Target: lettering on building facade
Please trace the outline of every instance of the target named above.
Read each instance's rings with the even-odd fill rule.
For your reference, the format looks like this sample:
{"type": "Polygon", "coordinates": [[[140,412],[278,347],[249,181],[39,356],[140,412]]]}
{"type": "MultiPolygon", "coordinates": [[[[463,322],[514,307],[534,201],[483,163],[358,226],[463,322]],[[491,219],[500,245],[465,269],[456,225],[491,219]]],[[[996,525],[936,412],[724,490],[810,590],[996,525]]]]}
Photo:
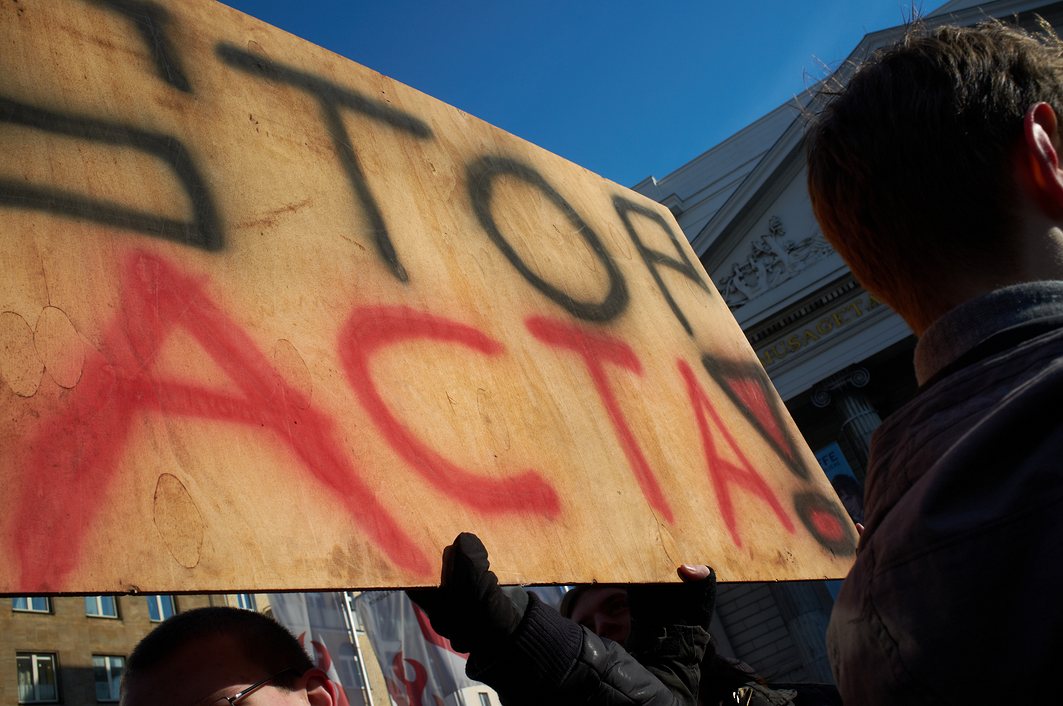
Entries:
{"type": "Polygon", "coordinates": [[[882,305],[870,294],[865,292],[860,296],[836,308],[827,314],[785,335],[779,337],[767,344],[756,348],[757,355],[762,365],[766,368],[777,366],[785,360],[836,335],[843,329],[853,324],[882,305]]]}

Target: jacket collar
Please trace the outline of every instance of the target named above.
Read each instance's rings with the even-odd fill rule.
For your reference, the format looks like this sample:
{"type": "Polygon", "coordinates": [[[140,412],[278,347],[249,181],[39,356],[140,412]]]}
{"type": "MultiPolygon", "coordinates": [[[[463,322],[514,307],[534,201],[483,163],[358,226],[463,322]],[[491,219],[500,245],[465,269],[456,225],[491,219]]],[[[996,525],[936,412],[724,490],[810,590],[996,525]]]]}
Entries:
{"type": "Polygon", "coordinates": [[[1023,283],[996,290],[963,303],[937,319],[923,334],[916,346],[914,364],[918,383],[922,387],[946,368],[994,334],[1016,326],[1051,317],[1063,316],[1063,281],[1053,280],[1023,283]]]}

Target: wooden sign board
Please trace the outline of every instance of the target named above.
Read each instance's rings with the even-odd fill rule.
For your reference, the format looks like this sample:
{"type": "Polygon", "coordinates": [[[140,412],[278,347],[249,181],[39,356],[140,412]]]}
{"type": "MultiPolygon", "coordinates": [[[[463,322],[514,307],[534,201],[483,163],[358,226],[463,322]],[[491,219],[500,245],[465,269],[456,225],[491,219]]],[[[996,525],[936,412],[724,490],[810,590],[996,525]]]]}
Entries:
{"type": "Polygon", "coordinates": [[[52,0],[0,3],[0,377],[0,480],[5,488],[0,540],[0,592],[230,591],[426,585],[438,580],[440,550],[462,529],[481,534],[503,582],[670,581],[679,562],[711,562],[723,580],[838,577],[854,552],[855,533],[740,331],[665,208],[423,94],[214,2],[134,3],[121,0],[52,0]]]}

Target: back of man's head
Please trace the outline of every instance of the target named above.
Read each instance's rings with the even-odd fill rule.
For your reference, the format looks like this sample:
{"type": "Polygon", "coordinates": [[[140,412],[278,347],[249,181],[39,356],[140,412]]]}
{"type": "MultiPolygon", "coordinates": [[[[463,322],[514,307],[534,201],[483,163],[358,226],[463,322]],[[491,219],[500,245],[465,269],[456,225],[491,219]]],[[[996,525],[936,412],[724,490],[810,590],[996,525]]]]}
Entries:
{"type": "Polygon", "coordinates": [[[282,687],[290,687],[299,676],[314,667],[307,654],[290,632],[270,618],[256,612],[226,607],[207,607],[188,611],[177,615],[160,624],[138,644],[128,658],[123,676],[123,692],[131,682],[146,678],[160,668],[170,665],[177,655],[193,647],[203,646],[220,638],[230,639],[235,642],[246,661],[261,668],[263,674],[272,675],[291,669],[274,683],[282,687]]]}
{"type": "Polygon", "coordinates": [[[1063,116],[1063,58],[1058,38],[1047,35],[1037,38],[994,21],[971,28],[944,27],[932,30],[912,26],[899,44],[878,52],[857,69],[846,87],[835,93],[825,89],[827,103],[808,133],[808,182],[813,208],[825,235],[867,289],[887,302],[920,331],[947,307],[952,274],[1007,268],[1016,256],[1015,240],[1020,201],[1013,168],[1027,110],[1042,100],[1063,116]]]}

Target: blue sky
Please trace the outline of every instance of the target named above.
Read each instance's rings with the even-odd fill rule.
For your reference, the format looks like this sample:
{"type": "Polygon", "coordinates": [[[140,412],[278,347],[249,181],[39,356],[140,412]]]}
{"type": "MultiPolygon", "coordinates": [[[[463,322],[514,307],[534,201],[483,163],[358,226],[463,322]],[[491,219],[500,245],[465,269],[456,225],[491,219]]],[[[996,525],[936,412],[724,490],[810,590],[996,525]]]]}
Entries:
{"type": "MultiPolygon", "coordinates": [[[[448,0],[391,0],[371,3],[349,0],[224,0],[227,4],[414,87],[626,186],[649,176],[662,177],[798,93],[846,58],[865,33],[899,24],[910,15],[911,0],[751,0],[747,2],[598,0],[448,0]]],[[[928,2],[925,8],[916,0],[916,7],[930,12],[941,2],[928,2]]]]}

